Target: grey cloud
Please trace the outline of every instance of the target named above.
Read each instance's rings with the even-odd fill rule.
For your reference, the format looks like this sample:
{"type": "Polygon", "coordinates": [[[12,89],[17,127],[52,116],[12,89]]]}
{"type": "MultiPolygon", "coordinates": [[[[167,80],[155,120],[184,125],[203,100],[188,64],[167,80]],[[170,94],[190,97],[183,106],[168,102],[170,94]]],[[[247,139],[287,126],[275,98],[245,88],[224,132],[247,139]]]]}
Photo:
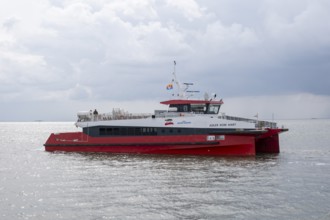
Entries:
{"type": "MultiPolygon", "coordinates": [[[[183,81],[197,82],[196,88],[202,91],[215,92],[223,97],[227,97],[307,93],[319,95],[330,95],[330,52],[330,24],[329,3],[323,0],[315,1],[269,1],[255,0],[246,2],[227,0],[212,1],[206,0],[174,1],[170,0],[156,1],[88,1],[80,2],[68,0],[59,1],[52,0],[35,5],[33,14],[30,10],[20,11],[13,17],[13,12],[3,13],[0,17],[0,77],[1,100],[44,100],[100,100],[131,100],[143,98],[154,99],[168,95],[163,87],[171,80],[173,68],[172,63],[176,58],[178,76],[183,81]]],[[[0,3],[1,9],[11,3],[0,3]]]]}
{"type": "Polygon", "coordinates": [[[2,24],[5,29],[9,30],[13,28],[19,21],[19,19],[15,17],[9,17],[5,19],[2,24]]]}

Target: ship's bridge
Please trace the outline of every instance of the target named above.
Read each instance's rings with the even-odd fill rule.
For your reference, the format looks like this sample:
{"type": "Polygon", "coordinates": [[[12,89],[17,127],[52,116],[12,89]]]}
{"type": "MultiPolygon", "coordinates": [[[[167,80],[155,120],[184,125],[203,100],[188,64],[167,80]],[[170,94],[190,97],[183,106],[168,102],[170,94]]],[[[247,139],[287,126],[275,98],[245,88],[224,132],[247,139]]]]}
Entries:
{"type": "Polygon", "coordinates": [[[189,113],[204,114],[218,114],[221,106],[223,103],[222,99],[218,101],[214,100],[167,100],[169,101],[164,101],[160,103],[162,104],[169,105],[169,112],[189,113]]]}

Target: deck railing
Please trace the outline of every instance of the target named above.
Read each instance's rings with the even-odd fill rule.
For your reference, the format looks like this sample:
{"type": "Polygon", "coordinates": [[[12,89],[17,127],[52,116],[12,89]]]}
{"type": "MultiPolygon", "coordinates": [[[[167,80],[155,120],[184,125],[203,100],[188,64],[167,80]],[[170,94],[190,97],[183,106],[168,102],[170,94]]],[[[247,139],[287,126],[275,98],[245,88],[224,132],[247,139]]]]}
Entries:
{"type": "MultiPolygon", "coordinates": [[[[202,115],[204,114],[190,113],[170,112],[163,110],[159,110],[155,111],[155,114],[145,113],[139,114],[135,114],[129,113],[120,109],[115,109],[111,112],[113,113],[93,114],[87,114],[79,115],[78,113],[78,122],[87,121],[101,121],[114,120],[137,119],[142,119],[154,117],[157,118],[166,118],[170,117],[171,118],[189,116],[195,116],[202,115]]],[[[214,117],[218,117],[220,119],[246,122],[255,124],[255,128],[259,129],[262,128],[277,128],[277,123],[268,121],[239,117],[226,115],[222,113],[221,115],[217,115],[214,117]]]]}
{"type": "Polygon", "coordinates": [[[226,120],[241,121],[252,123],[254,123],[256,128],[277,128],[277,124],[276,122],[272,122],[268,121],[253,119],[239,117],[233,116],[224,115],[224,114],[218,117],[226,120]]]}
{"type": "Polygon", "coordinates": [[[113,115],[107,114],[96,114],[98,115],[93,115],[89,117],[79,117],[78,115],[78,122],[87,121],[99,121],[116,120],[133,119],[141,119],[148,118],[152,116],[152,114],[117,114],[113,115]]]}

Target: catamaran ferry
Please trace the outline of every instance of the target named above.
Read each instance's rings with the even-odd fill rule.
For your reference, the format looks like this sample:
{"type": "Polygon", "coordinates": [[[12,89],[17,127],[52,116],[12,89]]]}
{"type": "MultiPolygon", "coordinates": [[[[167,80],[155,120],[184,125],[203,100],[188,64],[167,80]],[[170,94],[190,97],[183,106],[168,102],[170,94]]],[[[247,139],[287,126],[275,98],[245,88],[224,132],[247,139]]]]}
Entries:
{"type": "Polygon", "coordinates": [[[259,153],[280,153],[279,133],[289,130],[284,128],[278,128],[276,123],[267,121],[231,116],[219,112],[221,107],[224,103],[222,99],[217,99],[215,94],[211,95],[205,94],[202,100],[192,98],[193,91],[188,90],[192,83],[181,83],[177,80],[174,63],[173,81],[167,85],[167,89],[172,90],[177,86],[178,92],[172,95],[176,98],[160,102],[168,106],[167,110],[155,110],[153,114],[131,114],[120,109],[114,109],[109,113],[102,113],[87,111],[78,112],[76,126],[82,128],[82,132],[52,133],[44,145],[46,151],[91,152],[125,153],[144,154],[171,154],[194,155],[221,155],[242,156],[255,155],[259,153]]]}

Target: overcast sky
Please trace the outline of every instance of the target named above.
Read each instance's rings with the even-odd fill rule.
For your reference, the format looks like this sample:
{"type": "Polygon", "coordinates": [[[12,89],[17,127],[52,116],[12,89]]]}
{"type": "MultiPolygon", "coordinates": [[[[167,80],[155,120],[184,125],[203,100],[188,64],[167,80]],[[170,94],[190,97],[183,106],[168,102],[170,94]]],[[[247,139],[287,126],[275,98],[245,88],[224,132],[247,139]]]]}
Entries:
{"type": "Polygon", "coordinates": [[[330,0],[141,0],[80,0],[12,0],[0,2],[0,121],[75,121],[77,111],[97,108],[101,112],[110,112],[113,107],[124,108],[131,112],[151,112],[156,108],[163,108],[158,103],[171,97],[164,87],[172,80],[173,60],[177,62],[176,68],[178,77],[182,82],[195,82],[194,90],[200,90],[203,97],[204,92],[215,93],[224,100],[223,111],[230,115],[252,117],[258,112],[261,118],[288,118],[330,118],[330,0]]]}

